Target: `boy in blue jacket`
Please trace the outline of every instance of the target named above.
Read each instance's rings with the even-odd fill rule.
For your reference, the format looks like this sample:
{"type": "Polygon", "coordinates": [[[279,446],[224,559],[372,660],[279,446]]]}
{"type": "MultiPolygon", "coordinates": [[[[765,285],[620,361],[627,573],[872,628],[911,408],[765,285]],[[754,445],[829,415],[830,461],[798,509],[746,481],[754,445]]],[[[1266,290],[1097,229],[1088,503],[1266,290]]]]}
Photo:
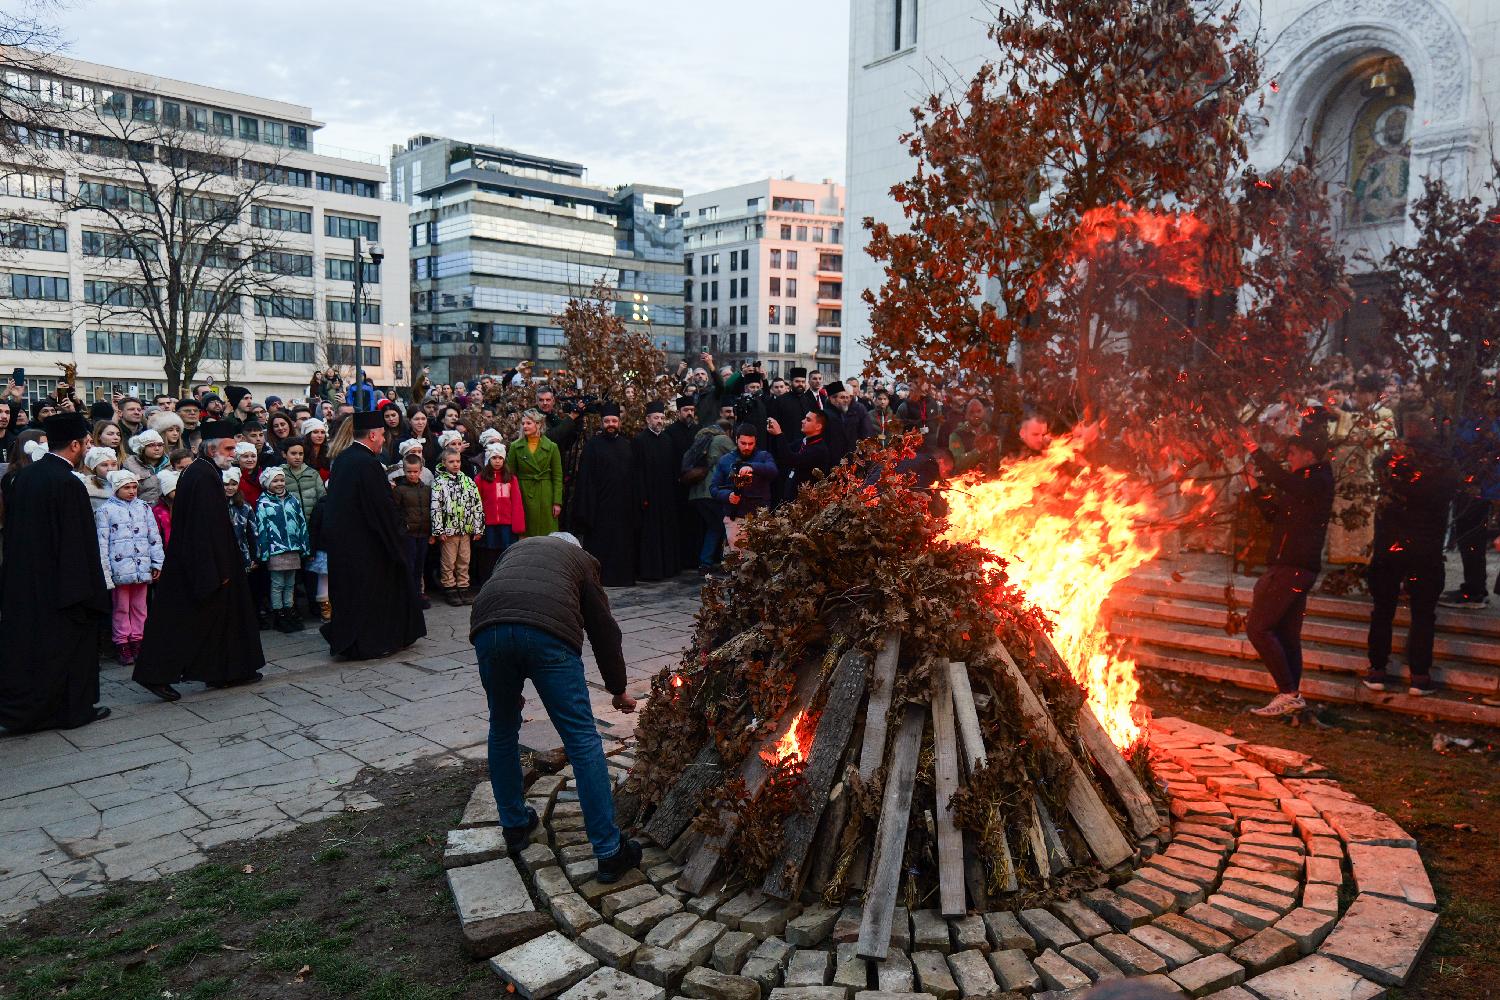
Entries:
{"type": "Polygon", "coordinates": [[[725,507],[726,544],[730,550],[737,550],[742,527],[740,522],[751,513],[771,506],[772,486],[778,473],[776,463],[769,452],[757,448],[757,431],[753,424],[743,423],[736,428],[736,449],[720,458],[713,471],[710,486],[710,494],[725,507]]]}

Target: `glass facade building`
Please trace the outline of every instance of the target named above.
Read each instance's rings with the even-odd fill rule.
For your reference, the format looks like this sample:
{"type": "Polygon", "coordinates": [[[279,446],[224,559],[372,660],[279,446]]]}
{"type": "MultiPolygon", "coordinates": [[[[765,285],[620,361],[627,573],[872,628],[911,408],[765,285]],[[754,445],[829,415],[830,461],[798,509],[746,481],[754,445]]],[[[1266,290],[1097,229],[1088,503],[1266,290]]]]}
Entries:
{"type": "Polygon", "coordinates": [[[645,333],[672,359],[684,352],[682,191],[639,184],[610,189],[590,184],[580,164],[423,134],[392,150],[389,195],[410,209],[412,347],[437,383],[472,379],[485,372],[496,373],[529,359],[541,370],[560,364],[563,337],[555,319],[571,298],[586,296],[599,281],[617,294],[616,311],[631,329],[645,333]]]}

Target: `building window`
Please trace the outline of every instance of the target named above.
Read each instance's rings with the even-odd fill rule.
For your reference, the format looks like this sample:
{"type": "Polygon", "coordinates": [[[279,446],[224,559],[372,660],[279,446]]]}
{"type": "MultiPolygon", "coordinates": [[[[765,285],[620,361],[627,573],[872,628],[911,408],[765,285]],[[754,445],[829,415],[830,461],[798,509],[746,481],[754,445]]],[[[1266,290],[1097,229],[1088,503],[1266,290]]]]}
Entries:
{"type": "MultiPolygon", "coordinates": [[[[326,303],[326,315],[328,320],[334,322],[353,323],[355,316],[354,303],[349,300],[341,300],[329,299],[326,303]]],[[[376,324],[380,323],[380,304],[376,302],[364,302],[360,313],[362,322],[376,324]]]]}
{"type": "Polygon", "coordinates": [[[737,251],[731,251],[729,255],[729,271],[732,272],[737,271],[739,267],[739,256],[737,251]]]}
{"type": "Polygon", "coordinates": [[[353,218],[330,214],[325,214],[325,236],[350,239],[360,237],[369,242],[379,242],[379,221],[353,218]]]}
{"type": "Polygon", "coordinates": [[[147,304],[145,292],[140,286],[113,281],[86,279],[84,290],[84,301],[89,304],[144,308],[147,304]]]}
{"type": "Polygon", "coordinates": [[[717,327],[719,324],[719,311],[717,307],[715,307],[710,310],[710,320],[709,327],[717,327]]]}
{"type": "Polygon", "coordinates": [[[700,270],[700,275],[707,275],[709,263],[707,256],[699,258],[700,270]]]}
{"type": "Polygon", "coordinates": [[[772,270],[781,268],[782,258],[782,251],[778,249],[772,249],[769,254],[769,266],[772,270]]]}
{"type": "MultiPolygon", "coordinates": [[[[329,363],[337,365],[353,365],[354,349],[352,344],[335,343],[328,345],[327,350],[329,363]]],[[[362,346],[363,357],[361,364],[367,367],[375,367],[381,365],[380,356],[381,352],[379,346],[362,346]]]]}
{"type": "Polygon", "coordinates": [[[202,360],[217,361],[225,360],[225,347],[227,339],[229,360],[238,361],[243,360],[244,354],[243,342],[234,334],[226,337],[216,336],[207,341],[200,356],[202,360]]]}
{"type": "Polygon", "coordinates": [[[313,255],[280,251],[267,251],[256,255],[253,262],[254,269],[259,272],[299,277],[313,277],[313,255]]]}
{"type": "Polygon", "coordinates": [[[797,349],[796,346],[796,335],[793,333],[787,333],[784,338],[784,353],[795,354],[797,349]]]}
{"type": "Polygon", "coordinates": [[[132,110],[131,117],[138,121],[155,121],[156,117],[155,99],[150,97],[134,96],[132,100],[132,110]]]}
{"type": "Polygon", "coordinates": [[[841,319],[841,309],[819,309],[817,315],[817,326],[824,327],[841,328],[842,324],[841,319]]]}
{"type": "Polygon", "coordinates": [[[717,218],[718,206],[708,206],[700,208],[698,214],[699,218],[704,219],[712,220],[717,218]]]}
{"type": "Polygon", "coordinates": [[[67,353],[72,351],[72,337],[70,329],[34,326],[0,325],[0,349],[30,351],[67,353]]]}
{"type": "Polygon", "coordinates": [[[212,113],[212,132],[216,135],[226,137],[232,137],[234,133],[233,115],[225,112],[216,111],[212,113]]]}
{"type": "Polygon", "coordinates": [[[780,238],[783,240],[792,240],[792,226],[788,224],[780,225],[780,238]]]}
{"type": "Polygon", "coordinates": [[[709,312],[707,307],[703,307],[699,309],[699,328],[707,328],[709,325],[709,312]]]}
{"type": "Polygon", "coordinates": [[[781,321],[781,307],[778,305],[768,305],[767,319],[768,323],[774,325],[779,325],[781,321]]]}
{"type": "Polygon", "coordinates": [[[748,297],[748,278],[743,277],[739,279],[740,283],[740,294],[742,298],[748,297]]]}
{"type": "MultiPolygon", "coordinates": [[[[354,261],[350,259],[331,258],[325,258],[325,277],[330,280],[350,282],[354,282],[355,272],[354,261]]],[[[368,284],[380,284],[380,265],[373,262],[365,261],[363,267],[363,281],[368,284]]]]}
{"type": "Polygon", "coordinates": [[[145,192],[122,185],[85,181],[79,184],[79,201],[87,206],[123,211],[147,212],[151,209],[151,201],[145,192]]]}
{"type": "Polygon", "coordinates": [[[719,297],[719,281],[710,282],[710,301],[718,301],[719,297]]]}
{"type": "Polygon", "coordinates": [[[731,279],[728,283],[728,298],[733,299],[737,297],[738,285],[738,279],[731,279]]]}
{"type": "Polygon", "coordinates": [[[256,360],[300,364],[314,364],[314,346],[311,342],[275,340],[257,340],[255,347],[256,360]]]}
{"type": "Polygon", "coordinates": [[[739,308],[739,325],[748,325],[748,305],[741,305],[739,308]]]}
{"type": "Polygon", "coordinates": [[[830,242],[836,244],[841,243],[841,227],[830,227],[830,242]]]}
{"type": "Polygon", "coordinates": [[[818,290],[818,298],[828,300],[842,300],[842,282],[831,282],[825,281],[819,283],[818,290]]]}
{"type": "Polygon", "coordinates": [[[797,279],[793,278],[787,278],[785,285],[785,297],[794,298],[797,296],[797,279]]]}
{"type": "Polygon", "coordinates": [[[252,208],[252,224],[259,228],[287,232],[312,233],[311,212],[287,208],[279,208],[255,204],[252,208]]]}
{"type": "Polygon", "coordinates": [[[135,259],[139,256],[148,256],[154,258],[158,256],[158,245],[155,241],[145,237],[85,230],[81,232],[83,256],[98,257],[108,259],[135,259]]]}
{"type": "Polygon", "coordinates": [[[769,277],[769,295],[779,297],[781,293],[781,279],[775,276],[769,277]]]}
{"type": "Polygon", "coordinates": [[[65,277],[12,273],[10,277],[9,294],[11,298],[52,301],[67,301],[69,297],[69,279],[65,277]]]}
{"type": "Polygon", "coordinates": [[[67,253],[66,228],[25,223],[13,222],[0,236],[0,244],[11,249],[31,250],[67,253]]]}
{"type": "Polygon", "coordinates": [[[4,195],[41,200],[60,201],[66,200],[64,176],[44,173],[0,171],[0,195],[4,195]]]}
{"type": "Polygon", "coordinates": [[[746,199],[746,209],[751,212],[758,211],[761,206],[762,198],[758,196],[746,199]]]}
{"type": "Polygon", "coordinates": [[[86,350],[93,354],[154,357],[162,355],[162,348],[159,340],[153,333],[120,331],[90,330],[86,337],[86,350]]]}
{"type": "Polygon", "coordinates": [[[259,317],[301,320],[312,320],[314,316],[314,303],[312,298],[284,295],[254,296],[255,315],[259,317]]]}
{"type": "Polygon", "coordinates": [[[823,227],[812,227],[811,232],[811,241],[815,243],[820,243],[824,242],[824,231],[823,227]]]}
{"type": "Polygon", "coordinates": [[[291,148],[299,150],[305,150],[309,149],[307,130],[305,126],[293,125],[287,125],[287,145],[291,148]]]}
{"type": "Polygon", "coordinates": [[[800,242],[803,242],[807,241],[808,229],[805,225],[799,225],[795,227],[795,239],[800,242]]]}
{"type": "Polygon", "coordinates": [[[836,336],[821,335],[817,339],[817,353],[824,355],[838,355],[840,352],[840,337],[836,336]]]}
{"type": "Polygon", "coordinates": [[[747,248],[740,251],[741,261],[741,268],[744,270],[749,270],[749,252],[747,248]]]}
{"type": "Polygon", "coordinates": [[[794,270],[798,269],[798,251],[789,249],[786,253],[786,265],[787,269],[794,270]]]}
{"type": "Polygon", "coordinates": [[[321,173],[317,174],[317,185],[319,190],[370,198],[378,198],[380,195],[378,182],[337,175],[321,173]]]}
{"type": "Polygon", "coordinates": [[[259,139],[259,120],[254,118],[244,117],[240,117],[239,122],[239,136],[241,140],[248,142],[257,142],[259,139]]]}
{"type": "Polygon", "coordinates": [[[263,127],[262,140],[265,144],[276,146],[281,146],[284,141],[284,128],[281,123],[273,122],[265,122],[263,127]]]}
{"type": "Polygon", "coordinates": [[[793,305],[789,305],[785,307],[785,324],[791,326],[795,326],[797,321],[797,307],[793,305]]]}
{"type": "Polygon", "coordinates": [[[248,180],[302,188],[308,188],[311,184],[311,172],[307,170],[282,166],[275,166],[251,160],[242,160],[243,176],[248,180]]]}
{"type": "Polygon", "coordinates": [[[918,0],[886,0],[886,11],[889,18],[885,26],[885,36],[882,40],[881,54],[888,54],[901,51],[916,44],[918,13],[918,0]]]}
{"type": "Polygon", "coordinates": [[[774,353],[779,353],[781,336],[780,332],[772,332],[768,334],[768,351],[774,353]]]}
{"type": "Polygon", "coordinates": [[[717,274],[719,273],[719,254],[713,254],[708,257],[710,264],[710,273],[717,274]]]}

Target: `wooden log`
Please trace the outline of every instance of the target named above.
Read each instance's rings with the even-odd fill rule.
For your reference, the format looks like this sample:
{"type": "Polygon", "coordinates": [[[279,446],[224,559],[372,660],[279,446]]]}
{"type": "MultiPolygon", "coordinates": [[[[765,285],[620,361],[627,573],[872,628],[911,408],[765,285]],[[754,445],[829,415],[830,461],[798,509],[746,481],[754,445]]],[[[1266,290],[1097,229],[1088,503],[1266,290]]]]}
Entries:
{"type": "Polygon", "coordinates": [[[927,715],[925,705],[907,704],[892,746],[869,881],[866,888],[862,918],[856,949],[857,955],[869,959],[885,960],[889,953],[893,917],[901,875],[904,871],[905,847],[915,783],[917,762],[927,715]]]}
{"type": "MultiPolygon", "coordinates": [[[[775,748],[812,701],[821,681],[820,671],[812,665],[805,665],[799,677],[791,702],[784,711],[775,728],[747,758],[740,767],[739,774],[750,798],[757,796],[770,776],[771,769],[761,754],[775,755],[775,748]]],[[[678,880],[678,886],[690,894],[699,895],[718,873],[723,862],[723,853],[738,831],[738,820],[732,812],[726,810],[719,816],[721,832],[708,840],[691,856],[678,880]]]]}
{"type": "Polygon", "coordinates": [[[1029,816],[1026,826],[1027,841],[1033,861],[1044,884],[1050,884],[1052,868],[1047,850],[1045,836],[1042,830],[1037,807],[1038,799],[1034,794],[1029,809],[1029,816]]]}
{"type": "Polygon", "coordinates": [[[698,813],[702,793],[718,784],[722,776],[722,761],[711,737],[673,784],[645,826],[644,831],[656,844],[665,845],[672,844],[698,813]]]}
{"type": "MultiPolygon", "coordinates": [[[[979,837],[970,832],[966,831],[962,833],[965,882],[970,903],[977,912],[989,911],[988,875],[982,857],[983,845],[979,837]]],[[[995,858],[996,863],[1000,863],[1000,858],[995,858]]],[[[1009,853],[1007,845],[1005,854],[1009,853]]]]}
{"type": "MultiPolygon", "coordinates": [[[[1142,837],[1154,832],[1160,826],[1155,806],[1136,774],[1108,734],[1090,706],[1085,702],[1078,716],[1078,731],[1080,739],[1099,770],[1107,780],[1124,809],[1135,834],[1142,837]]],[[[1041,654],[1063,669],[1068,669],[1051,640],[1045,634],[1038,633],[1035,640],[1041,654]]]]}
{"type": "Polygon", "coordinates": [[[1039,796],[1034,795],[1034,805],[1046,847],[1047,854],[1053,876],[1059,874],[1073,865],[1063,843],[1056,824],[1045,804],[1039,796]]]}
{"type": "Polygon", "coordinates": [[[821,897],[836,868],[840,856],[843,836],[848,822],[851,794],[842,781],[833,786],[814,844],[817,849],[810,852],[810,859],[806,866],[804,884],[816,895],[821,897]]]}
{"type": "Polygon", "coordinates": [[[783,832],[783,848],[766,875],[762,888],[765,893],[780,899],[791,900],[797,898],[805,879],[806,859],[827,802],[828,793],[839,772],[865,691],[865,674],[869,659],[855,648],[843,654],[833,673],[829,689],[806,760],[804,774],[807,809],[788,817],[783,832]]]}
{"type": "Polygon", "coordinates": [[[883,636],[882,646],[876,655],[867,704],[865,728],[858,772],[861,779],[869,783],[884,758],[888,716],[891,704],[900,649],[900,633],[892,631],[883,636]]]}
{"type": "Polygon", "coordinates": [[[997,641],[993,647],[1005,671],[1016,687],[1020,711],[1038,736],[1059,753],[1066,755],[1071,763],[1071,778],[1067,800],[1068,811],[1089,849],[1104,868],[1112,868],[1130,858],[1133,852],[1088,776],[1079,765],[1023,673],[1003,644],[997,641]]]}
{"type": "MultiPolygon", "coordinates": [[[[987,763],[987,752],[984,747],[977,707],[966,665],[963,661],[949,661],[948,666],[948,684],[966,766],[971,777],[987,763]]],[[[997,815],[992,810],[991,823],[993,831],[994,862],[1001,869],[1001,883],[1005,891],[1014,892],[1019,888],[1007,834],[997,815]]],[[[987,909],[987,881],[983,876],[983,866],[971,848],[966,853],[968,872],[968,886],[977,909],[987,909]]]]}
{"type": "Polygon", "coordinates": [[[690,825],[675,839],[667,849],[668,856],[679,864],[684,863],[693,853],[704,838],[702,832],[690,825]]]}
{"type": "Polygon", "coordinates": [[[955,730],[953,701],[949,689],[948,660],[942,659],[935,662],[930,673],[931,700],[934,740],[935,802],[940,911],[945,916],[961,916],[966,912],[963,838],[956,826],[951,809],[951,800],[959,788],[959,754],[955,730]]]}

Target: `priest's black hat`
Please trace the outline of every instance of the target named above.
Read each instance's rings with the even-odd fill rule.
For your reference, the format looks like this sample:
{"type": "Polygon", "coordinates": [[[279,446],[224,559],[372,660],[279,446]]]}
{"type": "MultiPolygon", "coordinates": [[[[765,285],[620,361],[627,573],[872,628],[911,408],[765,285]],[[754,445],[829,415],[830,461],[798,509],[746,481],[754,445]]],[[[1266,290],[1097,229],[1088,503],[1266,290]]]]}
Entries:
{"type": "Polygon", "coordinates": [[[601,405],[600,412],[601,417],[610,417],[608,416],[620,417],[622,412],[619,404],[612,402],[605,402],[601,405]]]}
{"type": "Polygon", "coordinates": [[[665,414],[666,410],[666,404],[659,400],[654,400],[646,406],[646,412],[648,415],[654,413],[660,413],[665,414]]]}
{"type": "Polygon", "coordinates": [[[823,387],[828,397],[833,397],[845,391],[845,387],[842,381],[836,380],[823,387]]]}
{"type": "Polygon", "coordinates": [[[383,413],[377,409],[370,411],[359,411],[353,414],[354,427],[355,431],[366,431],[384,427],[383,413]]]}
{"type": "Polygon", "coordinates": [[[42,422],[42,428],[47,437],[48,446],[54,450],[75,440],[81,440],[89,436],[91,432],[90,424],[83,415],[75,412],[63,412],[46,417],[42,422]]]}
{"type": "Polygon", "coordinates": [[[788,377],[792,379],[801,378],[806,378],[808,375],[808,370],[804,367],[793,367],[789,369],[788,377]]]}
{"type": "Polygon", "coordinates": [[[206,441],[233,438],[238,434],[238,426],[235,422],[223,420],[205,422],[199,427],[201,440],[206,441]]]}
{"type": "Polygon", "coordinates": [[[675,402],[676,408],[680,410],[686,407],[696,407],[696,397],[684,395],[677,398],[675,402]]]}

